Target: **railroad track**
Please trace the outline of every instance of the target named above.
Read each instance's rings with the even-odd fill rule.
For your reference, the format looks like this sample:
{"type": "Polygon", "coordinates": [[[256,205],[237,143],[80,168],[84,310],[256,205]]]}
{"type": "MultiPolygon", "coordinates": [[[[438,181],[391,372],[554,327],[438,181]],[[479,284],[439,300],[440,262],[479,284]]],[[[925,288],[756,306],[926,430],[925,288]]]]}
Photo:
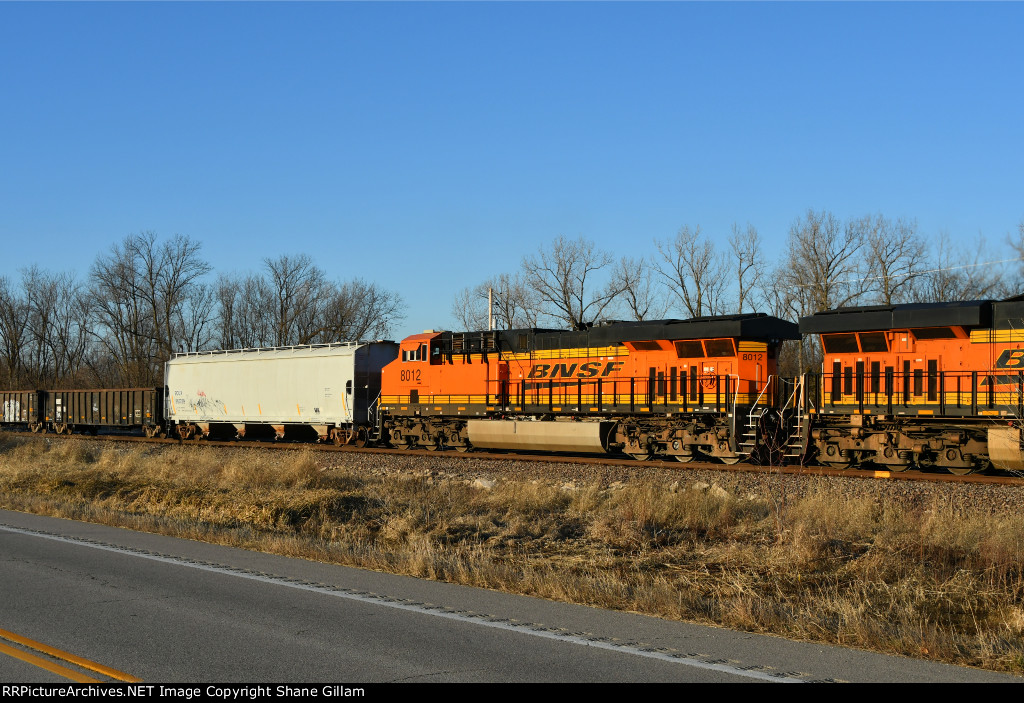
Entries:
{"type": "Polygon", "coordinates": [[[765,466],[746,464],[727,465],[715,462],[691,462],[684,464],[674,461],[651,460],[640,462],[627,457],[574,455],[562,454],[556,455],[507,452],[412,450],[395,448],[338,446],[326,444],[248,440],[190,440],[110,434],[92,434],[61,435],[24,432],[7,432],[8,435],[33,439],[104,441],[169,445],[259,449],[273,451],[289,451],[314,450],[320,452],[356,453],[411,457],[444,457],[453,460],[494,460],[608,466],[636,466],[664,468],[684,472],[690,470],[706,470],[727,473],[750,473],[813,476],[833,476],[865,479],[1024,486],[1024,477],[980,473],[963,476],[957,476],[938,471],[909,470],[901,472],[885,470],[841,469],[812,465],[765,466]]]}

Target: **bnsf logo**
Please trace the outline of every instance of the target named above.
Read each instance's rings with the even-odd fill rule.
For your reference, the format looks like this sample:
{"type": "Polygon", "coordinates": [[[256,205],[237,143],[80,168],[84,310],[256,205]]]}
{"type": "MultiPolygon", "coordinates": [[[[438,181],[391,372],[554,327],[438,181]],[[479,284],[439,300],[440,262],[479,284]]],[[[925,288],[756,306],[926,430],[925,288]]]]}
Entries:
{"type": "Polygon", "coordinates": [[[995,364],[995,368],[1020,368],[1024,369],[1024,349],[1006,349],[1000,355],[995,364]]]}
{"type": "Polygon", "coordinates": [[[624,367],[624,362],[619,361],[615,362],[589,362],[582,364],[536,364],[531,368],[528,378],[532,379],[557,378],[581,378],[606,377],[624,367]]]}

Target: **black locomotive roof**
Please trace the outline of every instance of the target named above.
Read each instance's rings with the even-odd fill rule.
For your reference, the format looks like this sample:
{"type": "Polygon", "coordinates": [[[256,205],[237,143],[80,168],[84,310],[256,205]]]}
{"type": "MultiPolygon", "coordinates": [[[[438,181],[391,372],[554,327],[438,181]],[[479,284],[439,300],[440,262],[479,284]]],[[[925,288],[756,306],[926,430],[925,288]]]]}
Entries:
{"type": "MultiPolygon", "coordinates": [[[[954,302],[907,304],[887,306],[868,306],[841,308],[817,313],[800,319],[799,328],[802,334],[815,333],[848,332],[945,326],[988,327],[992,324],[992,314],[993,302],[989,300],[954,302]]],[[[1001,303],[997,305],[1019,305],[1024,311],[1024,303],[1001,303]]]]}
{"type": "Polygon", "coordinates": [[[602,346],[616,342],[658,340],[699,339],[722,337],[729,337],[745,339],[799,339],[798,327],[791,322],[762,313],[747,314],[693,318],[685,320],[673,319],[655,321],[617,322],[592,328],[589,331],[592,346],[602,346]]]}
{"type": "Polygon", "coordinates": [[[489,335],[504,350],[552,349],[611,346],[625,342],[659,340],[678,340],[729,337],[752,340],[782,340],[799,338],[798,326],[794,323],[762,313],[750,314],[650,321],[614,321],[601,324],[582,331],[576,331],[530,328],[489,332],[443,333],[441,338],[455,349],[457,340],[463,351],[476,351],[494,347],[486,341],[489,335]]]}

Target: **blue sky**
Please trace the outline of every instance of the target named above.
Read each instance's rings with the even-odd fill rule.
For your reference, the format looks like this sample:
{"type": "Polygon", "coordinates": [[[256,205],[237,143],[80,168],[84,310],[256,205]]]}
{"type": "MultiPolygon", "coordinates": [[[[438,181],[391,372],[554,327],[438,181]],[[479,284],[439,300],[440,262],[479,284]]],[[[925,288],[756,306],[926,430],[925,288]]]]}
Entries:
{"type": "Polygon", "coordinates": [[[264,257],[307,252],[335,279],[358,275],[399,292],[408,304],[407,317],[394,336],[455,324],[449,312],[455,292],[492,274],[515,271],[521,259],[559,235],[585,237],[617,256],[653,254],[653,240],[671,238],[683,224],[696,225],[724,241],[734,223],[756,225],[773,260],[781,253],[789,226],[810,208],[846,218],[872,213],[916,219],[923,234],[973,247],[982,234],[996,258],[1004,258],[1003,240],[1024,218],[1024,3],[29,3],[1,2],[0,15],[0,277],[32,264],[85,276],[96,255],[131,233],[184,234],[203,242],[203,253],[217,272],[255,272],[264,257]]]}

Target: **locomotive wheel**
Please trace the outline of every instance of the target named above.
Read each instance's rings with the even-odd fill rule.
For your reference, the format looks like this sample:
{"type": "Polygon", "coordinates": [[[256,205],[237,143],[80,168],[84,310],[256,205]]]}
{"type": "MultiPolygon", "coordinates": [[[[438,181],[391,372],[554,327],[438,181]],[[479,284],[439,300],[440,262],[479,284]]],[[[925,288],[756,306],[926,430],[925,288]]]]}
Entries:
{"type": "Polygon", "coordinates": [[[729,465],[733,465],[739,463],[743,457],[735,456],[730,457],[717,457],[723,464],[729,465]]]}
{"type": "Polygon", "coordinates": [[[453,433],[446,437],[446,448],[453,449],[461,453],[469,450],[470,446],[468,440],[464,438],[457,433],[453,433]]]}
{"type": "Polygon", "coordinates": [[[627,452],[628,456],[637,461],[648,461],[653,460],[654,455],[650,452],[627,452]]]}
{"type": "Polygon", "coordinates": [[[692,454],[687,455],[679,454],[673,455],[676,461],[683,463],[689,463],[693,461],[696,455],[692,454]]]}
{"type": "Polygon", "coordinates": [[[829,461],[825,464],[833,469],[840,470],[847,470],[852,466],[852,462],[848,461],[829,461]]]}
{"type": "Polygon", "coordinates": [[[973,467],[945,467],[947,472],[953,475],[963,476],[964,475],[968,475],[976,472],[976,469],[973,467]]]}

